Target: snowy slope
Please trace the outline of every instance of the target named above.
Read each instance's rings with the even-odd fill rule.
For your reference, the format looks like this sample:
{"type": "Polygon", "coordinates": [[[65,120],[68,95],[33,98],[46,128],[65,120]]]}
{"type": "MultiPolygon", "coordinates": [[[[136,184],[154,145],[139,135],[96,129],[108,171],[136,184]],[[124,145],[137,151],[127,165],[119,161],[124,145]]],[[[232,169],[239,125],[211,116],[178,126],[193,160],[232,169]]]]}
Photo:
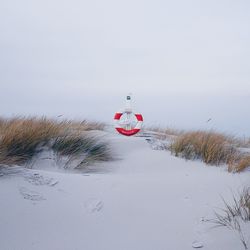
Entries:
{"type": "MultiPolygon", "coordinates": [[[[18,167],[0,177],[0,250],[7,250],[170,250],[183,250],[194,249],[192,245],[203,245],[206,250],[239,250],[244,249],[236,233],[223,228],[214,228],[205,220],[213,218],[213,210],[217,207],[222,207],[221,195],[226,199],[231,199],[231,190],[236,191],[249,184],[250,178],[249,172],[238,174],[227,173],[224,168],[206,167],[203,163],[188,161],[173,157],[168,152],[152,150],[144,138],[135,137],[131,138],[110,134],[108,137],[119,159],[113,162],[96,165],[92,170],[82,174],[42,171],[44,170],[24,170],[18,167]]],[[[250,231],[247,227],[243,233],[250,236],[250,231]]]]}

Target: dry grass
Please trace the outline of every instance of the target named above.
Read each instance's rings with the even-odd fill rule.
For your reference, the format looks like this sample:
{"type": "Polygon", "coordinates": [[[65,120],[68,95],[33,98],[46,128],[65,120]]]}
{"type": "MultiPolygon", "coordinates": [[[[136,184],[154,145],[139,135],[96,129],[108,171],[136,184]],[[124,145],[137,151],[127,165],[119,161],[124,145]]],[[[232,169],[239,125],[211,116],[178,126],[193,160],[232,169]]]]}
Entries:
{"type": "Polygon", "coordinates": [[[77,157],[80,161],[75,168],[81,168],[81,167],[96,161],[100,162],[104,161],[108,161],[112,159],[112,158],[109,146],[107,143],[102,141],[98,138],[89,135],[69,134],[71,135],[66,135],[58,137],[52,144],[52,150],[57,153],[58,156],[65,156],[69,157],[69,162],[77,157]]]}
{"type": "MultiPolygon", "coordinates": [[[[77,139],[76,133],[78,136],[79,142],[86,144],[85,147],[87,147],[86,140],[95,141],[97,145],[101,145],[97,140],[90,137],[82,139],[81,133],[85,131],[96,130],[102,130],[105,125],[101,123],[82,121],[84,122],[78,122],[65,120],[61,122],[45,118],[23,118],[17,117],[12,119],[0,119],[0,164],[10,165],[17,164],[21,165],[26,163],[32,159],[35,155],[41,151],[44,146],[51,146],[53,141],[57,141],[58,143],[59,138],[65,138],[74,134],[77,139]]],[[[71,147],[75,147],[74,141],[71,147]]]]}
{"type": "Polygon", "coordinates": [[[45,145],[53,138],[54,138],[60,134],[62,128],[60,124],[56,124],[56,123],[45,118],[38,119],[34,118],[25,119],[23,118],[14,118],[16,119],[7,120],[2,124],[0,132],[0,162],[4,164],[10,164],[8,165],[17,164],[22,164],[30,160],[33,156],[39,152],[39,148],[45,145]]]}
{"type": "Polygon", "coordinates": [[[232,227],[231,223],[235,217],[239,217],[242,221],[246,222],[250,221],[250,188],[244,188],[242,192],[237,195],[237,196],[233,194],[233,201],[231,205],[222,198],[225,208],[220,210],[224,213],[222,215],[216,212],[216,214],[215,212],[216,218],[213,222],[217,223],[218,225],[232,227]]]}
{"type": "Polygon", "coordinates": [[[236,197],[233,193],[233,202],[234,203],[230,204],[223,199],[224,207],[221,211],[222,212],[215,212],[215,219],[209,221],[213,223],[217,226],[224,226],[228,228],[237,232],[242,243],[245,249],[248,249],[247,242],[246,238],[242,230],[241,224],[244,223],[249,223],[250,221],[250,188],[246,188],[236,197]]]}
{"type": "Polygon", "coordinates": [[[175,154],[175,156],[179,156],[183,157],[187,159],[200,159],[207,164],[214,165],[219,165],[223,163],[227,163],[231,162],[232,158],[234,158],[236,154],[236,149],[231,145],[227,136],[214,132],[196,131],[194,132],[189,132],[181,135],[174,140],[170,147],[171,152],[175,154]]]}
{"type": "Polygon", "coordinates": [[[233,160],[230,163],[229,161],[228,168],[229,172],[240,172],[248,168],[249,166],[250,168],[250,155],[239,154],[239,157],[237,159],[233,160]]]}
{"type": "Polygon", "coordinates": [[[205,163],[209,165],[215,165],[228,164],[228,172],[239,172],[244,170],[250,166],[250,157],[249,153],[242,153],[235,145],[235,138],[211,131],[210,132],[204,131],[196,131],[192,132],[188,132],[174,138],[169,148],[172,154],[188,159],[194,160],[199,159],[205,163]]]}

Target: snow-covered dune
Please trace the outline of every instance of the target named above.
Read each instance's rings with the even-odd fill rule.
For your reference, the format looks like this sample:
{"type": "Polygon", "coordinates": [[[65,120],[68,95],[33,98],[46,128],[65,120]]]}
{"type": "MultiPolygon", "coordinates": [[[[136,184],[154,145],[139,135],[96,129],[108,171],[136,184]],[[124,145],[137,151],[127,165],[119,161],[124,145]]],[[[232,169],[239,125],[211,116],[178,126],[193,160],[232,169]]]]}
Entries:
{"type": "MultiPolygon", "coordinates": [[[[16,167],[9,171],[2,171],[0,178],[0,250],[130,250],[186,250],[201,247],[208,250],[241,250],[243,246],[236,233],[225,228],[212,228],[214,225],[206,221],[213,218],[215,209],[223,206],[221,195],[227,200],[232,199],[232,191],[238,191],[248,184],[250,180],[249,172],[230,174],[224,168],[208,167],[200,162],[187,161],[171,156],[169,152],[153,150],[144,138],[138,137],[129,138],[118,135],[108,134],[107,136],[116,154],[117,160],[107,163],[102,163],[90,168],[84,173],[67,173],[38,170],[29,170],[16,167]]],[[[243,233],[250,236],[250,228],[245,228],[243,233]]]]}

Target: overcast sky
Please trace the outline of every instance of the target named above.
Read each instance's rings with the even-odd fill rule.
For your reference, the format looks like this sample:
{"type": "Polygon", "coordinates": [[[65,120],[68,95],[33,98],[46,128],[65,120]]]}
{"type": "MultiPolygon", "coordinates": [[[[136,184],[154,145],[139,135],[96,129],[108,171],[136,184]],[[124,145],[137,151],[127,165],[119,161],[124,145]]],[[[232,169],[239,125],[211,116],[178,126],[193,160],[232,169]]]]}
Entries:
{"type": "Polygon", "coordinates": [[[133,92],[134,105],[145,117],[145,123],[180,128],[211,128],[240,135],[250,135],[250,2],[246,0],[199,0],[195,1],[189,0],[170,1],[166,0],[128,0],[124,1],[114,0],[21,0],[9,0],[0,2],[0,115],[34,114],[54,116],[61,115],[71,118],[89,118],[108,122],[112,122],[113,114],[123,106],[125,97],[128,92],[133,92]],[[210,123],[205,122],[212,117],[210,123]]]}

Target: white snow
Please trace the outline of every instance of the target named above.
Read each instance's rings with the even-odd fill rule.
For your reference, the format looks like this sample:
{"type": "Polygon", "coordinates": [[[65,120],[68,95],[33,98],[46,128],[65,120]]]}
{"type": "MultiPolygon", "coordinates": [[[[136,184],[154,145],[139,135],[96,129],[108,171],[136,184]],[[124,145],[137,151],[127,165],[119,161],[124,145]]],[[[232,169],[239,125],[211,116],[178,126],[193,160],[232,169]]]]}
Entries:
{"type": "Polygon", "coordinates": [[[193,248],[202,248],[203,246],[204,245],[200,242],[196,241],[194,241],[192,245],[193,248]]]}
{"type": "MultiPolygon", "coordinates": [[[[109,134],[107,136],[115,151],[118,160],[89,167],[85,173],[62,172],[55,172],[39,169],[23,169],[19,167],[15,167],[10,170],[1,171],[0,180],[0,250],[7,250],[171,250],[185,250],[199,248],[210,250],[237,250],[244,249],[236,233],[225,228],[215,228],[207,220],[213,218],[213,210],[223,206],[221,195],[226,200],[232,200],[232,191],[238,191],[250,183],[250,173],[231,174],[226,172],[225,168],[209,167],[200,162],[188,161],[171,156],[169,152],[165,151],[153,150],[144,138],[136,137],[129,138],[118,135],[109,134]]],[[[250,236],[250,226],[244,229],[245,235],[250,236]]]]}

